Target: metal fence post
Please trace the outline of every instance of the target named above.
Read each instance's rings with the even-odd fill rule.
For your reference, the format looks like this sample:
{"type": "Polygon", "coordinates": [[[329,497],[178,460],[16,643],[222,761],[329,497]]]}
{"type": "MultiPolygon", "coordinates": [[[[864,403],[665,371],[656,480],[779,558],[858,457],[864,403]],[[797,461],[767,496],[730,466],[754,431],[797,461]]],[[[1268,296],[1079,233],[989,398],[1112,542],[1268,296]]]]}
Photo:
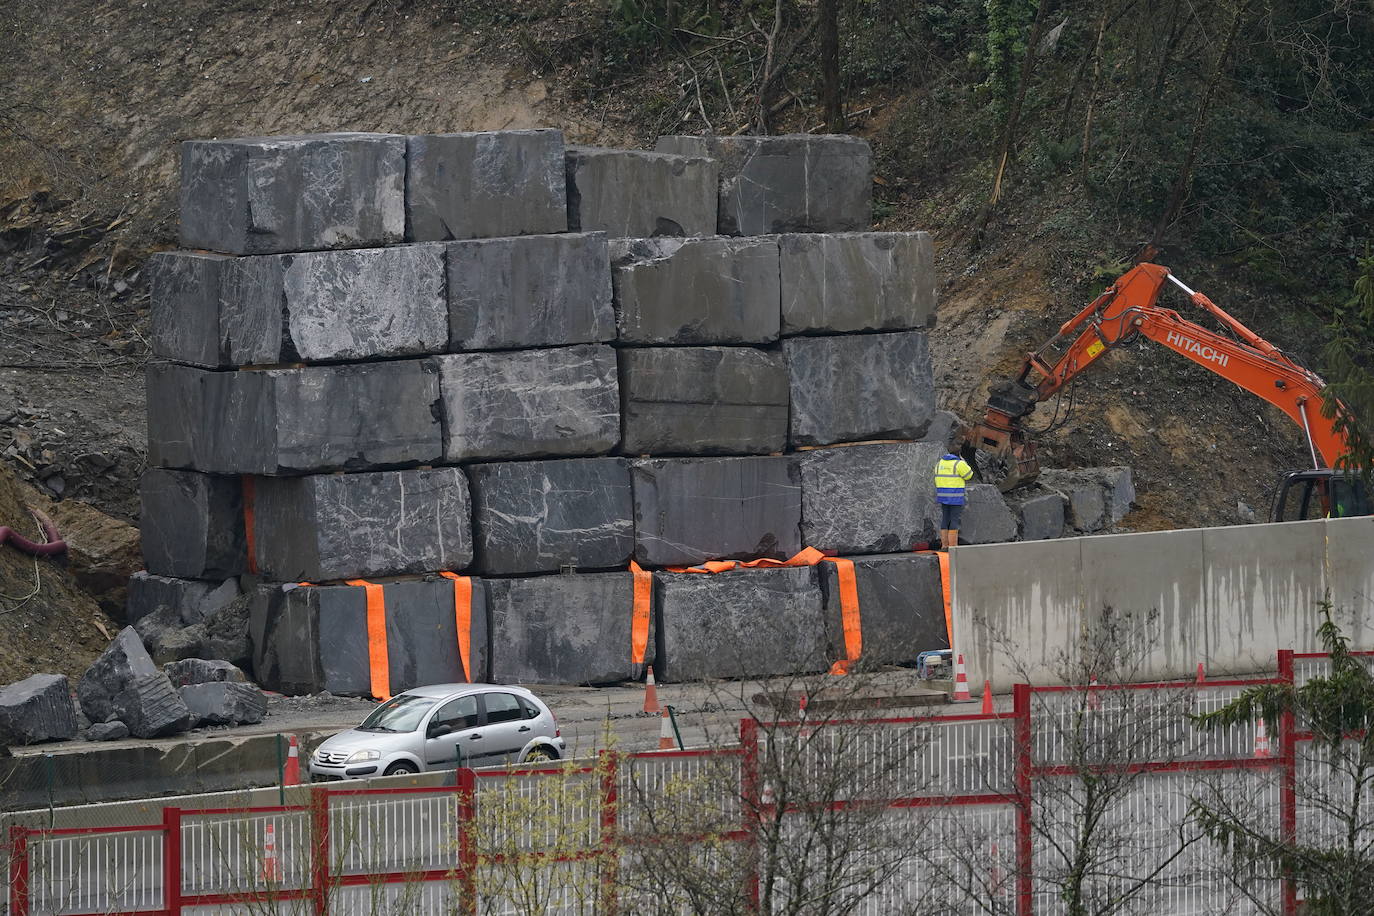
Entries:
{"type": "Polygon", "coordinates": [[[10,855],[9,876],[10,880],[9,909],[10,916],[29,916],[29,855],[28,842],[29,828],[13,824],[10,828],[10,855]]]}
{"type": "Polygon", "coordinates": [[[614,751],[603,750],[598,753],[598,768],[601,772],[600,789],[600,839],[603,859],[602,882],[603,897],[601,912],[607,916],[616,916],[618,909],[617,889],[619,865],[618,830],[618,758],[614,751]]]}
{"type": "Polygon", "coordinates": [[[315,916],[327,916],[331,876],[331,850],[330,835],[331,823],[329,790],[322,786],[312,786],[310,797],[310,807],[312,842],[311,847],[311,890],[315,916]]]}
{"type": "Polygon", "coordinates": [[[459,912],[465,916],[475,916],[478,912],[477,885],[477,855],[474,837],[476,773],[470,768],[462,768],[457,771],[457,779],[459,874],[459,880],[462,898],[459,902],[459,912]]]}
{"type": "Polygon", "coordinates": [[[739,726],[739,740],[743,753],[741,768],[741,782],[742,810],[744,821],[743,828],[747,834],[747,852],[749,867],[746,885],[749,912],[757,913],[760,905],[760,849],[761,811],[758,722],[751,718],[741,718],[739,726]]]}
{"type": "Polygon", "coordinates": [[[1033,916],[1033,886],[1032,877],[1033,855],[1032,816],[1032,756],[1031,689],[1029,684],[1017,684],[1012,687],[1015,717],[1014,740],[1016,753],[1015,776],[1015,787],[1017,799],[1017,830],[1016,855],[1017,885],[1017,916],[1033,916]]]}
{"type": "Polygon", "coordinates": [[[182,817],[181,809],[174,807],[164,807],[163,813],[163,901],[165,912],[170,916],[179,916],[182,912],[182,894],[181,839],[182,817]]]}
{"type": "MultiPolygon", "coordinates": [[[[1281,714],[1279,724],[1279,738],[1281,769],[1280,812],[1280,830],[1283,843],[1291,847],[1296,843],[1296,741],[1294,716],[1290,708],[1281,714]]],[[[1294,916],[1297,912],[1297,889],[1289,873],[1285,872],[1281,879],[1282,909],[1284,916],[1294,916]]],[[[1292,650],[1278,650],[1278,666],[1280,678],[1291,692],[1295,684],[1294,675],[1294,654],[1292,650]]]]}

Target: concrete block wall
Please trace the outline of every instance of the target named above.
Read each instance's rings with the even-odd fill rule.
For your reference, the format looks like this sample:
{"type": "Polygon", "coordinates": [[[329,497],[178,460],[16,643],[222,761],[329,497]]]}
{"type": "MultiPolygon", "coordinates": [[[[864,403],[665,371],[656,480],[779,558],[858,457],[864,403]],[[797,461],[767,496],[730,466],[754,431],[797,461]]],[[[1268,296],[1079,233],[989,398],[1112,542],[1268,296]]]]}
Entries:
{"type": "MultiPolygon", "coordinates": [[[[392,689],[467,675],[505,680],[598,682],[642,675],[629,650],[634,560],[652,572],[652,641],[665,678],[762,673],[703,661],[703,632],[747,655],[791,632],[795,656],[768,662],[770,672],[822,670],[844,651],[830,569],[742,570],[711,577],[665,571],[711,559],[786,559],[806,545],[845,555],[894,554],[855,569],[863,602],[874,609],[866,658],[901,661],[930,646],[894,645],[899,632],[943,643],[943,607],[909,551],[938,528],[929,480],[950,425],[936,412],[927,335],[936,320],[933,248],[927,233],[871,233],[871,163],[867,143],[851,137],[663,138],[654,152],[566,146],[557,130],[424,135],[345,134],[187,142],[182,150],[182,250],[154,256],[153,362],[148,371],[150,470],[143,486],[148,575],[143,603],[179,593],[198,597],[238,574],[255,595],[252,634],[258,679],[277,690],[369,691],[365,589],[344,582],[389,576],[384,592],[392,689]],[[452,583],[437,572],[472,575],[473,638],[483,645],[467,672],[454,665],[452,583]]],[[[994,490],[970,526],[975,539],[1017,537],[1017,523],[994,490]]]]}

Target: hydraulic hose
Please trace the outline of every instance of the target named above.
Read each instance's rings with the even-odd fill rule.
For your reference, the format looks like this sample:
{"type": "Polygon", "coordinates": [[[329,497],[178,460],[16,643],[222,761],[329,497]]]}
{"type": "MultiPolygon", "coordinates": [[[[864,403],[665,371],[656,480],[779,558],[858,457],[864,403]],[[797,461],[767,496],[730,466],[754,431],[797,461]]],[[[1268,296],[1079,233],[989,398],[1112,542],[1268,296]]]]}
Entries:
{"type": "Polygon", "coordinates": [[[44,514],[37,510],[29,509],[31,514],[43,530],[46,542],[33,542],[8,526],[0,526],[0,545],[10,544],[22,552],[35,556],[47,557],[61,554],[67,550],[67,543],[62,540],[54,523],[44,514]]]}

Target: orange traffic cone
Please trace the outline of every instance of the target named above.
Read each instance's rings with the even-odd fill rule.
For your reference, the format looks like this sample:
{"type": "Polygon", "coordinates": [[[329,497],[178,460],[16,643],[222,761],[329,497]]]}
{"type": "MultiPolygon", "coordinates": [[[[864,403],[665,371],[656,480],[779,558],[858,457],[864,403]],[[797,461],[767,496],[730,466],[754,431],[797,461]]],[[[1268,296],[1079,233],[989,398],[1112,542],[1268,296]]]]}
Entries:
{"type": "Polygon", "coordinates": [[[799,705],[800,737],[804,739],[808,739],[812,736],[812,731],[808,723],[808,717],[809,695],[803,694],[799,700],[799,705]]]}
{"type": "Polygon", "coordinates": [[[1196,679],[1195,683],[1202,686],[1205,682],[1205,674],[1203,662],[1199,661],[1197,665],[1196,675],[1196,679]]]}
{"type": "Polygon", "coordinates": [[[288,751],[282,775],[282,786],[292,786],[301,784],[298,738],[293,734],[288,736],[288,751]]]}
{"type": "Polygon", "coordinates": [[[1087,705],[1088,709],[1093,710],[1099,710],[1102,706],[1102,702],[1097,689],[1100,685],[1095,675],[1090,678],[1090,683],[1088,688],[1087,705]]]}
{"type": "Polygon", "coordinates": [[[652,666],[648,666],[647,671],[645,693],[643,708],[644,713],[660,713],[662,710],[657,696],[655,679],[652,666]]]}
{"type": "Polygon", "coordinates": [[[771,782],[765,780],[760,798],[761,805],[767,806],[771,806],[775,804],[775,798],[771,782]]]}
{"type": "Polygon", "coordinates": [[[1263,717],[1260,717],[1257,721],[1256,726],[1254,752],[1253,756],[1256,758],[1269,758],[1271,754],[1270,740],[1267,731],[1267,726],[1263,717]]]}
{"type": "Polygon", "coordinates": [[[670,711],[666,706],[662,709],[659,743],[659,750],[672,750],[676,749],[676,745],[670,711]]]}
{"type": "Polygon", "coordinates": [[[994,703],[990,679],[985,679],[982,697],[982,707],[981,711],[983,715],[992,715],[994,712],[994,703]]]}
{"type": "Polygon", "coordinates": [[[959,654],[957,658],[955,682],[952,702],[972,702],[963,655],[959,654]]]}
{"type": "Polygon", "coordinates": [[[264,881],[269,882],[281,881],[281,870],[276,848],[275,827],[274,822],[269,820],[265,825],[263,848],[263,859],[262,876],[264,881]]]}

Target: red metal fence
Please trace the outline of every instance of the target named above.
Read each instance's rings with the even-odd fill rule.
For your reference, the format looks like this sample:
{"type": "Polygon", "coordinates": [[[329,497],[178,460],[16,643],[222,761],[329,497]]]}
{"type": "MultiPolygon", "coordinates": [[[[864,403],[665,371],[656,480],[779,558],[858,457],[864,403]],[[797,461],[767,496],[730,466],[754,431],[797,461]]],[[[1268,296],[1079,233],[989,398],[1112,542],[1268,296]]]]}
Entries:
{"type": "MultiPolygon", "coordinates": [[[[686,850],[764,911],[769,893],[806,878],[804,872],[784,873],[772,845],[789,843],[818,803],[835,812],[864,811],[866,829],[892,838],[893,848],[851,912],[916,914],[934,894],[945,909],[1017,916],[1045,916],[1066,911],[1066,894],[1121,898],[1153,913],[1296,912],[1296,893],[1277,877],[1238,878],[1188,815],[1193,800],[1244,801],[1259,827],[1291,839],[1331,830],[1326,812],[1304,809],[1296,786],[1319,775],[1321,761],[1302,749],[1314,737],[1286,717],[1269,746],[1254,726],[1200,731],[1188,715],[1217,708],[1251,685],[1302,682],[1324,669],[1325,656],[1281,652],[1276,678],[1078,687],[1015,687],[1012,712],[941,717],[741,723],[738,748],[602,755],[594,764],[509,772],[457,771],[454,786],[430,788],[371,789],[312,787],[309,805],[197,810],[168,807],[160,826],[76,829],[11,829],[9,914],[217,913],[525,913],[513,875],[527,875],[545,913],[641,913],[622,873],[667,844],[686,850]],[[1099,826],[1098,849],[1076,842],[1089,813],[1099,826]],[[825,796],[806,794],[844,771],[825,796]]],[[[693,912],[690,900],[667,907],[660,892],[654,910],[693,912]]]]}

